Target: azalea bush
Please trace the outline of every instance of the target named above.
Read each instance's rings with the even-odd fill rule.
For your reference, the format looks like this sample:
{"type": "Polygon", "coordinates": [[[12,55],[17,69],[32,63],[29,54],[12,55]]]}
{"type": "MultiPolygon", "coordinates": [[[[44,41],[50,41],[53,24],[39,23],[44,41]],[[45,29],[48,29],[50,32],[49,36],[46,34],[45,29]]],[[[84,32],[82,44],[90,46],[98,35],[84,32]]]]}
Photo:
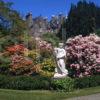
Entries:
{"type": "Polygon", "coordinates": [[[35,43],[36,41],[36,48],[32,49],[33,50],[28,49],[23,45],[25,44],[18,44],[10,46],[7,47],[5,55],[6,54],[11,59],[10,68],[9,67],[9,72],[14,75],[31,75],[36,73],[48,76],[51,76],[53,74],[54,64],[54,63],[51,57],[52,57],[52,47],[50,43],[47,43],[47,42],[40,39],[37,41],[36,39],[35,43]],[[52,72],[48,72],[50,71],[52,70],[52,72]]]}
{"type": "Polygon", "coordinates": [[[69,38],[66,43],[66,48],[65,46],[67,53],[67,67],[69,67],[69,71],[70,69],[69,74],[73,77],[78,77],[89,76],[95,74],[97,74],[97,72],[100,76],[100,37],[96,36],[98,35],[92,34],[89,36],[83,37],[80,35],[73,38],[69,38]]]}
{"type": "Polygon", "coordinates": [[[16,45],[15,45],[7,47],[7,51],[12,54],[17,53],[23,53],[25,48],[23,44],[18,44],[16,45]]]}
{"type": "Polygon", "coordinates": [[[14,75],[33,75],[37,73],[38,74],[49,76],[53,75],[54,67],[55,67],[54,62],[52,56],[52,48],[51,44],[46,42],[47,41],[40,40],[36,42],[36,48],[32,50],[27,49],[23,44],[19,44],[7,47],[7,52],[10,54],[8,55],[11,59],[10,67],[9,70],[10,68],[10,73],[14,75]]]}
{"type": "Polygon", "coordinates": [[[17,45],[13,45],[8,47],[7,46],[6,53],[3,54],[7,56],[10,58],[11,62],[9,65],[10,66],[9,69],[9,73],[15,75],[22,75],[31,73],[31,67],[35,66],[33,65],[33,61],[27,57],[29,55],[26,54],[26,50],[28,54],[28,49],[26,48],[25,47],[23,44],[15,44],[17,45]]]}
{"type": "Polygon", "coordinates": [[[15,75],[19,75],[28,74],[31,72],[31,68],[33,67],[33,63],[32,60],[29,59],[23,56],[15,54],[16,55],[12,55],[11,58],[10,71],[12,73],[15,75]]]}

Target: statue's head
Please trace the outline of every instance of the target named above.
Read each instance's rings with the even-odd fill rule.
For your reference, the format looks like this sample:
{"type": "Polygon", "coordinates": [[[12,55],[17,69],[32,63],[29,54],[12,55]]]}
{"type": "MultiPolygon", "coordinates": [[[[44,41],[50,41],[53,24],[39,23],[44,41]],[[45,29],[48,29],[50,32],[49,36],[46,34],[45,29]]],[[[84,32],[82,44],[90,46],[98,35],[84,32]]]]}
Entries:
{"type": "Polygon", "coordinates": [[[59,47],[62,48],[63,48],[64,44],[63,43],[59,43],[59,47]]]}

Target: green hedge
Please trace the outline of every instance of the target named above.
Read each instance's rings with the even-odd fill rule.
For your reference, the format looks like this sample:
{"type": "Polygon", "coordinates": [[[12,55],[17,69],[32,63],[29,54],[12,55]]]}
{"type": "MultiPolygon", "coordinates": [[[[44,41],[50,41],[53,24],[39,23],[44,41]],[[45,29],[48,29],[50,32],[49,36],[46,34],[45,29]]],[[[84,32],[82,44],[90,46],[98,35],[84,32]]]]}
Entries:
{"type": "Polygon", "coordinates": [[[40,89],[38,90],[42,89],[46,89],[45,90],[50,88],[50,79],[46,77],[38,76],[33,77],[27,76],[15,76],[17,77],[8,76],[0,75],[0,88],[12,89],[25,90],[35,90],[40,89]]]}
{"type": "Polygon", "coordinates": [[[53,79],[51,82],[51,87],[55,90],[61,91],[65,91],[68,92],[73,90],[74,88],[74,79],[72,79],[68,77],[69,78],[57,79],[53,79]]]}
{"type": "Polygon", "coordinates": [[[100,75],[96,76],[94,76],[79,78],[74,79],[67,77],[68,78],[58,79],[52,79],[48,77],[38,76],[40,75],[36,76],[31,77],[33,76],[10,76],[0,75],[0,88],[11,89],[26,90],[50,90],[50,89],[60,91],[64,91],[68,92],[73,90],[75,89],[79,89],[93,87],[100,86],[100,75]]]}
{"type": "Polygon", "coordinates": [[[100,75],[96,76],[92,76],[80,78],[77,78],[76,77],[75,82],[74,84],[76,89],[79,88],[79,89],[92,87],[99,86],[100,86],[100,75]]]}
{"type": "Polygon", "coordinates": [[[73,78],[68,78],[60,79],[52,80],[51,85],[51,87],[55,90],[56,90],[60,91],[58,90],[63,91],[67,91],[67,92],[71,91],[75,89],[79,89],[93,87],[100,86],[100,75],[96,76],[92,76],[80,78],[76,78],[72,79],[73,78]]]}

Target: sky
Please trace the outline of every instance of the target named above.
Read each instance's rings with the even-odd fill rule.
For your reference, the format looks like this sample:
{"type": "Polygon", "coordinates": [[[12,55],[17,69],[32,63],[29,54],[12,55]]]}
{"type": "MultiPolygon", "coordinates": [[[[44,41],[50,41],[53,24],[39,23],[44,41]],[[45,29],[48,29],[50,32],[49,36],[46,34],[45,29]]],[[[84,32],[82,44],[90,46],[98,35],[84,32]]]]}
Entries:
{"type": "MultiPolygon", "coordinates": [[[[5,1],[9,1],[14,3],[12,7],[14,9],[20,12],[22,16],[23,16],[25,17],[27,13],[31,12],[34,18],[35,17],[41,15],[45,17],[48,17],[49,20],[52,15],[56,15],[60,13],[65,14],[67,16],[70,9],[71,3],[77,4],[78,1],[81,1],[79,0],[3,0],[5,1]]],[[[85,0],[87,1],[91,1],[95,3],[96,5],[100,6],[100,0],[85,0]]]]}

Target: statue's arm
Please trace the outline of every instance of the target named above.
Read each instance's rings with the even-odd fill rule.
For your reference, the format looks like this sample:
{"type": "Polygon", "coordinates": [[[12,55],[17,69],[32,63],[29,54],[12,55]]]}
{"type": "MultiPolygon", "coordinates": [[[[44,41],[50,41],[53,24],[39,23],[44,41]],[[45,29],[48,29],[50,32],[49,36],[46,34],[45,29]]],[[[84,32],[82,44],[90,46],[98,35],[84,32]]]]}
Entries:
{"type": "Polygon", "coordinates": [[[64,48],[64,52],[63,50],[64,54],[64,55],[66,59],[66,52],[64,48]]]}

